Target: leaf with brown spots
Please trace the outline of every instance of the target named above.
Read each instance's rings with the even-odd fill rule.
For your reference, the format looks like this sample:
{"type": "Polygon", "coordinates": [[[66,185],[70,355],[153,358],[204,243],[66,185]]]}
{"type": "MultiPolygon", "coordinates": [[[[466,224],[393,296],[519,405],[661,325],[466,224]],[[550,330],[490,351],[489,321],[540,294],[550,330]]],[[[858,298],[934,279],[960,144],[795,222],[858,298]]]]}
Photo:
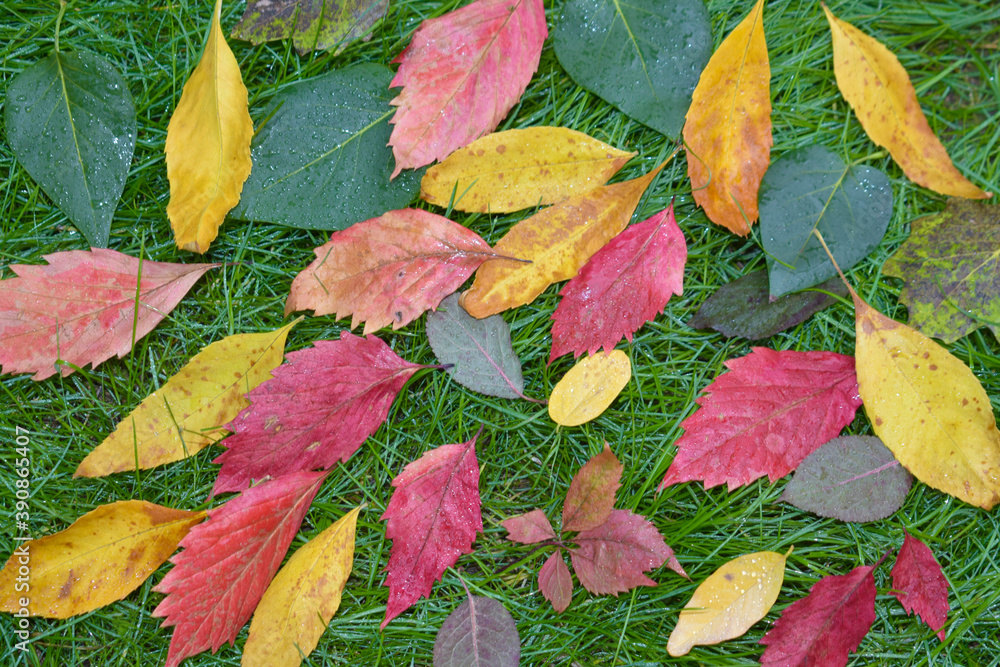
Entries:
{"type": "Polygon", "coordinates": [[[142,584],[175,550],[188,531],[205,518],[206,513],[171,509],[143,501],[131,500],[103,505],[82,516],[66,529],[48,536],[19,544],[0,574],[0,611],[13,613],[26,606],[30,615],[61,619],[91,611],[123,598],[142,584]],[[31,592],[17,583],[29,582],[31,592]],[[29,569],[30,580],[25,579],[23,568],[29,569]],[[28,600],[27,605],[21,605],[21,597],[28,600]]]}

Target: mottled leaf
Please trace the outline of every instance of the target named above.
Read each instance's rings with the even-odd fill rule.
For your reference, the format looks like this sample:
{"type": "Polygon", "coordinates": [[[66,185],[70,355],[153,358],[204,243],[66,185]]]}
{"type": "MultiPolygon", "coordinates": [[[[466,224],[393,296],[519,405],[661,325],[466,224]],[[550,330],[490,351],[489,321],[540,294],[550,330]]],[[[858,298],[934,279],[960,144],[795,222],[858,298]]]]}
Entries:
{"type": "Polygon", "coordinates": [[[551,554],[539,570],[538,579],[539,590],[552,605],[555,611],[561,613],[567,609],[572,600],[573,585],[571,575],[560,549],[551,554]]]}
{"type": "Polygon", "coordinates": [[[508,532],[507,540],[525,544],[531,544],[550,539],[555,539],[556,535],[548,519],[542,510],[537,509],[529,512],[506,519],[500,523],[508,532]]]}
{"type": "Polygon", "coordinates": [[[504,606],[496,600],[480,596],[469,595],[445,620],[438,632],[434,643],[433,660],[434,667],[517,667],[520,662],[520,639],[513,618],[504,606]]]}
{"type": "Polygon", "coordinates": [[[949,609],[948,596],[948,583],[933,553],[927,545],[905,532],[904,542],[898,553],[896,562],[892,570],[893,594],[900,602],[908,614],[916,613],[937,635],[942,642],[946,639],[943,627],[946,622],[949,609]]]}
{"type": "Polygon", "coordinates": [[[313,50],[334,49],[334,54],[339,53],[351,42],[364,36],[372,26],[384,16],[390,0],[248,0],[244,13],[231,34],[235,38],[247,40],[256,45],[269,41],[291,38],[298,53],[303,55],[313,50]]]}
{"type": "Polygon", "coordinates": [[[582,531],[596,528],[608,520],[615,501],[615,494],[621,485],[620,480],[623,468],[606,442],[603,451],[590,459],[583,465],[574,477],[567,492],[562,512],[562,531],[582,531]]]}

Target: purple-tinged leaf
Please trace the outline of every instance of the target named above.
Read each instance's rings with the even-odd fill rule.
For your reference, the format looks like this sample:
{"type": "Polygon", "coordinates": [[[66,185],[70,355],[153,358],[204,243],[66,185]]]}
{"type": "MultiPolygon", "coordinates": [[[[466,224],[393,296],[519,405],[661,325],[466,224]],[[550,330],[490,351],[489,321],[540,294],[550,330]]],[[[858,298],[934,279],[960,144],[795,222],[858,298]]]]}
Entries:
{"type": "Polygon", "coordinates": [[[491,598],[469,595],[464,602],[447,617],[439,630],[434,644],[433,667],[518,667],[520,659],[520,639],[512,616],[501,603],[491,598]]]}

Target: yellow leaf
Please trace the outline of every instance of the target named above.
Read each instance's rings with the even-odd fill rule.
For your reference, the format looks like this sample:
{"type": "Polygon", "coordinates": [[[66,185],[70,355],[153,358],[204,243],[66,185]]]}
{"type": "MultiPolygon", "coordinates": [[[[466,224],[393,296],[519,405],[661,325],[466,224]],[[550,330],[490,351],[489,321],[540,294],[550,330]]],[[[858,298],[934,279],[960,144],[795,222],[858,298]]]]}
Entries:
{"type": "Polygon", "coordinates": [[[248,97],[237,62],[224,37],[220,25],[222,0],[217,0],[205,48],[199,63],[184,86],[180,101],[169,122],[165,148],[170,197],[167,211],[178,247],[200,253],[207,250],[229,210],[237,204],[244,184],[251,171],[250,145],[253,129],[248,109],[248,97]]]}
{"type": "Polygon", "coordinates": [[[856,314],[856,367],[860,394],[875,433],[892,452],[897,460],[917,478],[928,485],[976,506],[990,510],[1000,499],[1000,439],[989,399],[978,379],[966,365],[928,337],[883,315],[854,295],[856,314]]]}
{"type": "Polygon", "coordinates": [[[493,248],[496,253],[513,259],[490,259],[478,269],[473,286],[462,295],[460,304],[472,316],[482,318],[531,302],[552,283],[572,278],[593,254],[624,229],[644,191],[666,163],[664,162],[648,174],[636,179],[599,187],[543,210],[515,225],[493,248]]]}
{"type": "Polygon", "coordinates": [[[748,16],[735,28],[714,53],[701,75],[688,111],[683,132],[688,154],[688,171],[695,199],[712,221],[742,236],[750,233],[750,226],[758,217],[757,199],[761,180],[768,166],[772,137],[771,131],[770,70],[763,23],[764,0],[759,0],[748,16]]]}
{"type": "Polygon", "coordinates": [[[679,620],[668,641],[668,653],[675,657],[686,655],[693,646],[714,644],[741,636],[753,625],[766,615],[777,599],[783,580],[786,560],[792,549],[784,555],[768,551],[743,555],[724,564],[713,573],[699,586],[680,614],[679,620]]]}
{"type": "Polygon", "coordinates": [[[609,353],[600,353],[582,358],[555,386],[549,399],[548,410],[553,421],[564,426],[576,426],[596,418],[608,408],[631,378],[631,368],[628,356],[622,350],[614,350],[609,353]]]}
{"type": "Polygon", "coordinates": [[[428,202],[444,207],[448,206],[454,192],[455,200],[452,208],[460,211],[502,213],[516,211],[541,204],[553,204],[572,196],[585,193],[607,182],[635,153],[620,151],[583,133],[560,127],[533,127],[490,134],[453,153],[440,163],[428,169],[421,182],[421,197],[428,202]]]}
{"type": "Polygon", "coordinates": [[[220,427],[229,422],[249,403],[243,395],[271,377],[271,371],[281,363],[287,334],[300,319],[272,332],[230,336],[208,346],[121,421],[114,432],[81,462],[73,477],[97,477],[123,471],[149,468],[191,457],[226,434],[220,427]]]}
{"type": "Polygon", "coordinates": [[[872,141],[886,149],[908,177],[918,184],[940,193],[974,199],[985,198],[990,196],[964,178],[953,165],[944,147],[933,133],[921,109],[908,74],[895,56],[885,46],[848,23],[836,18],[824,4],[823,8],[831,28],[834,56],[834,68],[838,86],[872,141]]]}
{"type": "Polygon", "coordinates": [[[313,651],[328,623],[339,607],[342,592],[351,573],[355,543],[355,528],[360,507],[354,509],[302,547],[298,549],[273,579],[256,609],[243,653],[242,666],[259,665],[263,667],[296,666],[313,651]]]}
{"type": "Polygon", "coordinates": [[[65,530],[18,546],[0,574],[0,611],[16,613],[21,607],[21,598],[27,598],[29,615],[60,619],[88,612],[123,598],[143,583],[176,549],[178,544],[191,528],[205,518],[206,513],[171,509],[143,501],[129,500],[101,506],[81,517],[65,530]],[[17,585],[23,568],[27,568],[29,590],[20,590],[17,585]]]}

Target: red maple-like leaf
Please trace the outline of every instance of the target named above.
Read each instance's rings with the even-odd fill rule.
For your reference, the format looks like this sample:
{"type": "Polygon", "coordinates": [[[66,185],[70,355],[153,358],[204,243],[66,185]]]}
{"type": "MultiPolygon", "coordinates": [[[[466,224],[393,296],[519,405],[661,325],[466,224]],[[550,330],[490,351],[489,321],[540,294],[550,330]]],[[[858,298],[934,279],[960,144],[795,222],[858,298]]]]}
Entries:
{"type": "Polygon", "coordinates": [[[861,566],[844,575],[831,575],[823,578],[812,586],[809,594],[786,608],[772,629],[765,634],[760,643],[768,646],[761,658],[761,665],[777,667],[841,667],[847,663],[849,652],[855,650],[867,633],[875,619],[874,607],[876,591],[873,573],[877,564],[870,566],[861,566]]]}
{"type": "Polygon", "coordinates": [[[548,519],[542,510],[536,509],[524,514],[518,515],[505,520],[501,524],[509,533],[507,539],[511,541],[526,544],[531,544],[550,539],[555,539],[556,535],[548,519]]]}
{"type": "Polygon", "coordinates": [[[683,272],[687,257],[686,241],[676,222],[672,205],[668,208],[642,222],[628,228],[595,253],[578,274],[561,290],[562,299],[552,317],[552,347],[549,362],[571,351],[576,358],[585,351],[593,355],[602,347],[609,352],[625,337],[631,342],[634,333],[646,322],[652,320],[664,309],[672,294],[682,295],[683,272]]]}
{"type": "Polygon", "coordinates": [[[290,353],[285,364],[273,371],[273,377],[247,394],[250,404],[226,428],[236,433],[222,442],[228,449],[214,461],[222,464],[212,494],[244,489],[253,481],[303,470],[328,468],[339,461],[346,461],[385,420],[393,400],[412,375],[424,366],[408,362],[398,356],[379,338],[372,336],[363,338],[344,331],[337,341],[316,341],[313,348],[290,353]]]}
{"type": "Polygon", "coordinates": [[[539,571],[538,580],[539,590],[557,612],[561,613],[567,609],[572,599],[572,590],[573,586],[570,571],[563,558],[561,551],[557,550],[549,556],[539,571]]]}
{"type": "Polygon", "coordinates": [[[179,544],[185,549],[170,559],[175,566],[153,590],[168,594],[153,612],[153,617],[166,617],[163,626],[176,626],[167,656],[166,667],[175,667],[185,658],[210,648],[214,654],[225,642],[233,642],[240,629],[251,616],[280,564],[305,514],[327,473],[298,472],[255,486],[208,513],[209,519],[191,530],[179,544]]]}
{"type": "Polygon", "coordinates": [[[483,531],[479,490],[479,468],[475,453],[476,435],[467,443],[443,445],[428,451],[405,468],[392,482],[395,490],[382,518],[387,521],[386,536],[393,541],[385,584],[390,588],[386,612],[381,629],[421,597],[428,596],[435,581],[465,553],[471,553],[477,532],[483,531]]]}
{"type": "Polygon", "coordinates": [[[41,380],[55,374],[57,361],[63,361],[58,370],[64,376],[88,364],[95,367],[114,356],[124,357],[138,340],[150,332],[177,304],[200,277],[219,264],[183,264],[143,261],[112,250],[95,248],[88,251],[68,251],[45,255],[48,266],[10,265],[16,277],[0,281],[0,367],[3,373],[34,373],[33,380],[41,380]]]}
{"type": "Polygon", "coordinates": [[[584,464],[574,477],[568,490],[564,504],[562,518],[562,531],[583,531],[595,528],[606,522],[611,514],[615,500],[615,495],[619,487],[623,466],[614,455],[606,442],[604,450],[584,464]]]}
{"type": "Polygon", "coordinates": [[[400,66],[390,85],[402,87],[402,92],[390,103],[398,108],[390,123],[394,124],[390,140],[396,162],[393,178],[403,169],[419,167],[440,159],[494,129],[522,95],[538,65],[543,43],[548,33],[542,0],[478,0],[438,18],[426,20],[417,29],[410,44],[395,60],[400,66]]]}
{"type": "Polygon", "coordinates": [[[895,564],[892,570],[893,592],[908,613],[916,613],[932,630],[936,631],[940,640],[944,641],[945,637],[944,626],[949,608],[948,597],[948,583],[940,566],[929,547],[921,541],[906,533],[895,564]]]}
{"type": "Polygon", "coordinates": [[[765,475],[773,482],[791,472],[810,453],[839,434],[842,428],[853,420],[857,408],[861,405],[853,357],[830,352],[814,351],[777,351],[757,347],[747,356],[725,362],[730,371],[716,378],[696,402],[702,407],[680,425],[687,432],[675,443],[679,450],[665,476],[660,488],[683,481],[703,480],[706,489],[726,482],[730,491],[765,475]]]}

